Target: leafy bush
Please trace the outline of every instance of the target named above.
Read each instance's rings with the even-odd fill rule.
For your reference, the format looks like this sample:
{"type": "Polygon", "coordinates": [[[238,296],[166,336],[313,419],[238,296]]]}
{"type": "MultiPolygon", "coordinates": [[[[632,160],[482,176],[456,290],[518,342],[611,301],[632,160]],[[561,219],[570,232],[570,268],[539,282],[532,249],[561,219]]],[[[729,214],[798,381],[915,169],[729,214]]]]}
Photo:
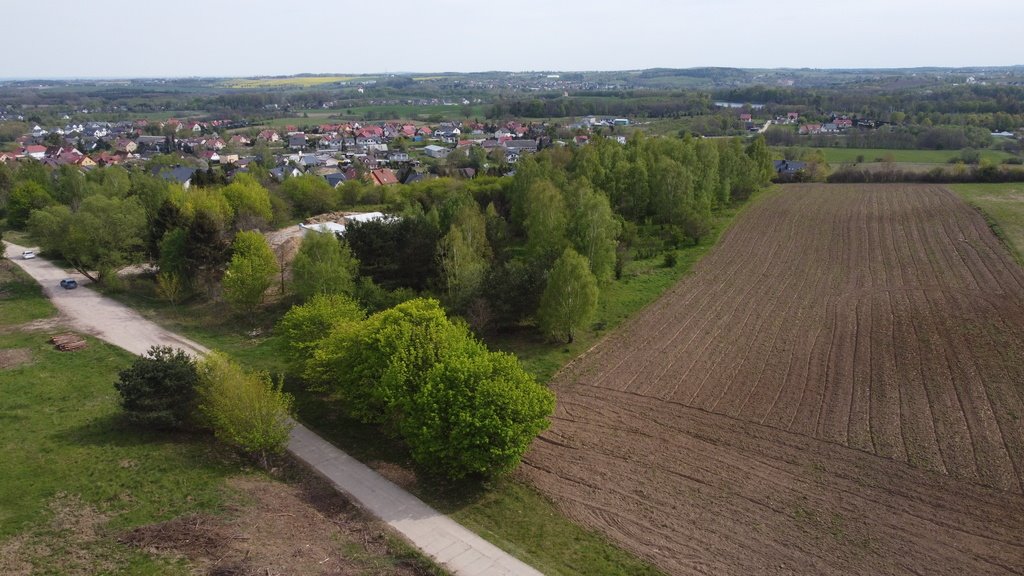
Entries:
{"type": "Polygon", "coordinates": [[[130,367],[119,372],[119,379],[114,385],[121,396],[121,404],[129,420],[145,427],[157,429],[178,429],[186,427],[190,422],[196,398],[197,372],[194,360],[182,350],[175,350],[170,347],[154,347],[144,356],[137,358],[130,367]]]}
{"type": "Polygon", "coordinates": [[[277,330],[287,343],[289,360],[292,366],[300,369],[322,339],[326,338],[336,326],[343,323],[364,320],[365,314],[356,302],[347,296],[339,294],[318,294],[302,305],[293,306],[282,318],[277,325],[277,330]]]}
{"type": "Polygon", "coordinates": [[[274,384],[267,373],[248,373],[222,353],[212,352],[198,365],[199,383],[197,388],[200,411],[218,439],[255,457],[264,467],[268,466],[269,455],[282,453],[294,423],[290,417],[293,400],[290,395],[282,391],[280,383],[274,384]]]}
{"type": "Polygon", "coordinates": [[[466,355],[444,355],[423,375],[419,388],[402,402],[402,417],[399,427],[415,461],[428,471],[456,479],[471,475],[492,476],[509,472],[515,468],[535,436],[548,426],[547,418],[554,409],[554,396],[526,373],[515,357],[505,353],[479,351],[466,355]]]}
{"type": "Polygon", "coordinates": [[[233,255],[223,280],[224,297],[232,308],[239,312],[253,313],[263,301],[264,294],[271,284],[278,269],[276,258],[262,234],[252,231],[243,231],[236,235],[233,245],[233,255]]]}
{"type": "Polygon", "coordinates": [[[469,475],[492,476],[514,469],[535,435],[547,427],[554,405],[554,396],[527,374],[512,355],[490,352],[469,331],[465,324],[450,321],[436,300],[415,299],[361,321],[338,324],[328,337],[318,342],[305,374],[308,380],[331,385],[342,396],[350,413],[364,422],[382,423],[406,442],[416,463],[424,470],[454,479],[469,475]]]}

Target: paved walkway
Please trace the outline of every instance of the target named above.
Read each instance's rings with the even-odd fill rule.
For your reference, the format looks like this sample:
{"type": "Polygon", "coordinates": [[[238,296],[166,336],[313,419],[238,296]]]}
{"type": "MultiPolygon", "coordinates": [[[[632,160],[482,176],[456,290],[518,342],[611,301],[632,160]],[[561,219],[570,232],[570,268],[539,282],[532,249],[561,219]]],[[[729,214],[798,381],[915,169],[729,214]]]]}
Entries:
{"type": "MultiPolygon", "coordinates": [[[[389,524],[422,551],[454,574],[461,576],[519,575],[532,576],[541,574],[432,508],[298,423],[291,433],[288,450],[332,483],[336,489],[349,495],[366,510],[389,524]]],[[[129,308],[81,285],[89,281],[79,274],[65,271],[42,258],[23,260],[20,256],[25,247],[7,243],[6,255],[38,281],[70,325],[77,329],[137,354],[143,354],[153,345],[169,345],[202,354],[208,351],[205,347],[161,328],[129,308]],[[70,277],[79,280],[80,288],[73,290],[59,288],[59,280],[70,277]]]]}

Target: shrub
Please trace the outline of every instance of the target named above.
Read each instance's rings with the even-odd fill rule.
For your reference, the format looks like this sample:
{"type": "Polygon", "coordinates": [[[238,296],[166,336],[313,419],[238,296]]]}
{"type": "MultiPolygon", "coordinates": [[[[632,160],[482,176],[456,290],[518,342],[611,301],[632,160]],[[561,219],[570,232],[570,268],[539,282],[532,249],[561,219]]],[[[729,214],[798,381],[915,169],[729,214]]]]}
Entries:
{"type": "Polygon", "coordinates": [[[359,321],[365,318],[365,314],[358,304],[347,296],[339,294],[317,294],[304,304],[294,306],[285,314],[277,325],[277,329],[287,343],[289,360],[293,367],[301,368],[306,360],[311,356],[314,348],[321,340],[329,335],[334,327],[347,322],[359,321]]]}
{"type": "Polygon", "coordinates": [[[178,429],[187,427],[195,404],[197,379],[197,372],[194,360],[182,350],[175,350],[170,347],[158,347],[154,346],[143,356],[136,359],[130,367],[120,372],[118,381],[114,385],[121,396],[121,404],[129,420],[139,425],[156,429],[178,429]]]}
{"type": "Polygon", "coordinates": [[[526,373],[515,357],[504,353],[482,351],[471,355],[440,358],[423,376],[419,389],[404,400],[399,427],[415,461],[425,470],[457,479],[470,475],[491,476],[509,472],[515,468],[535,436],[549,425],[547,418],[554,409],[554,396],[526,373]]]}
{"type": "Polygon", "coordinates": [[[307,369],[307,378],[330,384],[343,399],[350,414],[365,422],[382,424],[399,435],[408,446],[414,460],[421,469],[455,479],[470,475],[491,476],[513,470],[535,435],[547,427],[554,407],[554,396],[527,373],[512,355],[489,352],[469,331],[464,323],[450,321],[436,300],[415,299],[370,317],[366,321],[338,324],[328,337],[319,341],[307,369]]]}
{"type": "Polygon", "coordinates": [[[664,253],[663,262],[663,267],[668,268],[674,268],[677,263],[677,253],[673,250],[669,250],[664,253]]]}
{"type": "Polygon", "coordinates": [[[266,373],[248,373],[221,353],[212,352],[198,365],[199,383],[197,388],[200,412],[218,439],[255,457],[262,466],[267,467],[270,455],[283,452],[294,423],[290,417],[293,400],[290,395],[282,391],[281,383],[275,384],[266,373]]]}

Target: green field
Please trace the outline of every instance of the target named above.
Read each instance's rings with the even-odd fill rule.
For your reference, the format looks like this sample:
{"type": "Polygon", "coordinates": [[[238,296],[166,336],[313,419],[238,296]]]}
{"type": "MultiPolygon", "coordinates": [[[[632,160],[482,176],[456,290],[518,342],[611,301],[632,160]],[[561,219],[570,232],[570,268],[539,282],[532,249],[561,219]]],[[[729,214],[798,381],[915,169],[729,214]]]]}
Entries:
{"type": "Polygon", "coordinates": [[[12,262],[0,257],[0,327],[19,325],[34,320],[51,317],[55,312],[55,308],[42,294],[41,287],[12,262]]]}
{"type": "Polygon", "coordinates": [[[153,557],[119,543],[116,538],[122,530],[192,512],[218,510],[224,496],[223,479],[238,472],[237,460],[204,435],[198,437],[163,435],[134,429],[123,424],[113,384],[118,370],[131,363],[132,354],[89,338],[89,348],[71,353],[59,352],[47,343],[49,332],[24,331],[10,328],[21,322],[51,316],[53,309],[34,283],[7,261],[0,259],[0,322],[8,327],[0,332],[0,349],[6,359],[0,366],[0,463],[0,570],[6,573],[59,574],[189,574],[183,562],[153,557]]]}
{"type": "MultiPolygon", "coordinates": [[[[205,433],[160,433],[140,429],[124,422],[114,384],[118,371],[130,365],[134,355],[89,337],[87,349],[61,353],[46,341],[53,334],[67,331],[58,325],[42,330],[19,327],[24,322],[52,317],[54,310],[37,285],[11,262],[0,258],[0,431],[0,574],[79,575],[184,575],[196,573],[184,559],[173,556],[155,556],[120,542],[127,530],[194,513],[223,517],[259,505],[228,486],[227,480],[254,476],[266,480],[243,459],[205,433]]],[[[378,534],[380,529],[357,513],[347,515],[344,537],[331,540],[351,567],[370,573],[392,573],[390,567],[402,565],[420,574],[442,573],[404,542],[389,535],[368,549],[364,533],[378,534]]],[[[283,459],[278,475],[303,487],[318,486],[322,481],[283,459]]],[[[283,543],[297,547],[309,544],[288,539],[286,534],[280,537],[283,543]]],[[[230,344],[213,337],[211,343],[230,344]]]]}
{"type": "Polygon", "coordinates": [[[446,120],[483,119],[491,106],[484,104],[462,105],[425,105],[396,104],[392,105],[366,106],[358,106],[339,109],[332,112],[347,120],[364,118],[371,112],[376,118],[386,120],[402,120],[425,121],[435,118],[446,120]]]}
{"type": "Polygon", "coordinates": [[[969,203],[982,211],[989,221],[994,230],[1007,245],[1018,261],[1024,266],[1024,184],[1018,183],[1006,184],[958,184],[948,186],[969,203]]]}
{"type": "MultiPolygon", "coordinates": [[[[833,165],[858,162],[858,157],[863,156],[865,163],[884,162],[930,164],[944,164],[959,156],[960,151],[946,150],[914,150],[880,149],[832,148],[820,148],[824,155],[827,162],[833,165]]],[[[1012,155],[1005,152],[993,150],[981,150],[981,159],[998,163],[1012,155]]]]}

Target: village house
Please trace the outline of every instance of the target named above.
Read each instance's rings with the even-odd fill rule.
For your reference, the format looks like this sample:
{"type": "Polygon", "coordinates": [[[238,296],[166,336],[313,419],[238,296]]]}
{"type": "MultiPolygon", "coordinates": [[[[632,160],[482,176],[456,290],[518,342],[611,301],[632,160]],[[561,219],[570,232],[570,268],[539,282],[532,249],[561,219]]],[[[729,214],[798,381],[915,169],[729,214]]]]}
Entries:
{"type": "Polygon", "coordinates": [[[295,150],[299,150],[304,149],[307,143],[307,139],[305,134],[301,132],[294,132],[296,133],[289,134],[288,145],[290,149],[295,150]]]}
{"type": "Polygon", "coordinates": [[[433,145],[429,145],[423,148],[424,154],[432,158],[438,159],[442,159],[447,157],[451,150],[443,146],[433,145]]]}
{"type": "Polygon", "coordinates": [[[397,176],[392,170],[385,168],[373,170],[370,173],[371,183],[376,186],[384,186],[398,184],[399,182],[397,176]]]}

